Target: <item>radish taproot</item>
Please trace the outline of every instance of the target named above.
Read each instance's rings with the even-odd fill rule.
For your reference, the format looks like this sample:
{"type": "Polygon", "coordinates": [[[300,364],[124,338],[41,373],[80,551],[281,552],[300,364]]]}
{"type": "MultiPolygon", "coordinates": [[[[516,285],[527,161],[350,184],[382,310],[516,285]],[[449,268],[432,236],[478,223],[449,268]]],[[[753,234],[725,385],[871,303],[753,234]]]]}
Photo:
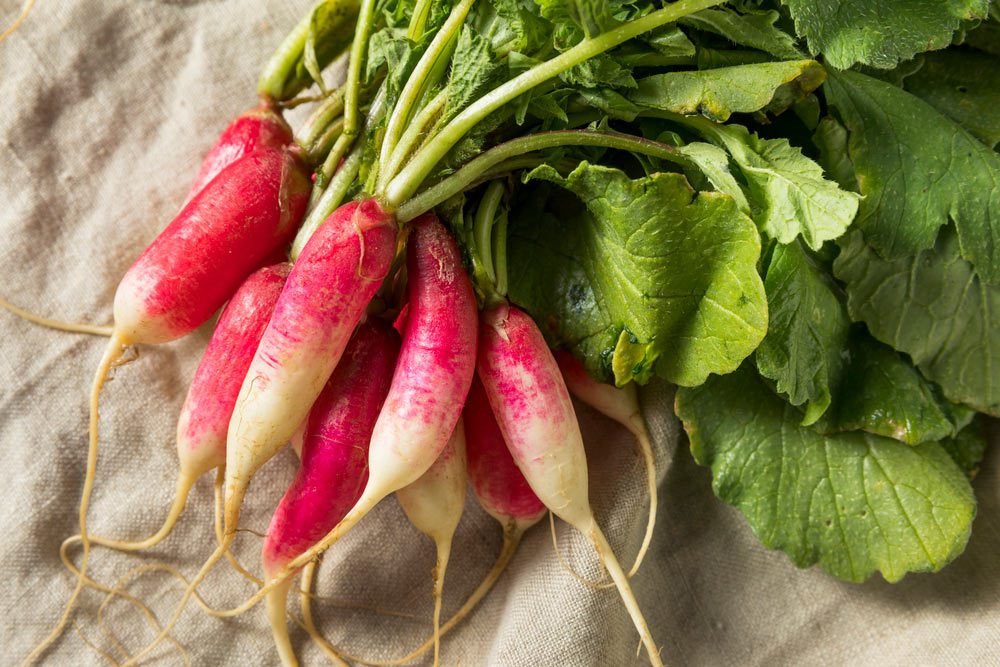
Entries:
{"type": "Polygon", "coordinates": [[[641,546],[628,576],[632,577],[638,570],[650,545],[656,523],[657,497],[656,465],[650,436],[640,407],[636,387],[631,383],[619,388],[609,384],[600,382],[591,377],[579,360],[568,351],[558,350],[554,355],[568,389],[572,395],[594,409],[625,427],[635,438],[645,462],[649,503],[647,526],[641,546]]]}
{"type": "Polygon", "coordinates": [[[654,665],[663,665],[660,656],[625,574],[607,540],[594,518],[588,496],[588,471],[582,437],[566,386],[555,360],[536,324],[526,313],[507,303],[499,303],[483,313],[480,326],[480,344],[477,368],[488,398],[513,458],[534,492],[549,510],[579,531],[590,540],[613,580],[646,648],[650,662],[654,665]]]}
{"type": "MultiPolygon", "coordinates": [[[[389,325],[373,320],[360,326],[350,341],[339,363],[309,413],[302,444],[302,460],[298,473],[276,509],[268,530],[262,553],[265,575],[269,580],[288,563],[333,529],[356,502],[367,481],[368,445],[374,425],[390,385],[399,347],[399,337],[389,325]]],[[[296,664],[288,636],[285,611],[290,579],[270,591],[267,599],[268,617],[283,664],[296,664]]]]}
{"type": "Polygon", "coordinates": [[[434,601],[433,626],[434,666],[440,665],[440,620],[442,605],[444,579],[451,551],[453,538],[463,512],[467,485],[466,460],[466,438],[462,421],[460,418],[446,446],[431,467],[415,481],[396,492],[397,499],[410,521],[416,528],[434,541],[436,550],[436,562],[433,572],[433,589],[434,601]]]}

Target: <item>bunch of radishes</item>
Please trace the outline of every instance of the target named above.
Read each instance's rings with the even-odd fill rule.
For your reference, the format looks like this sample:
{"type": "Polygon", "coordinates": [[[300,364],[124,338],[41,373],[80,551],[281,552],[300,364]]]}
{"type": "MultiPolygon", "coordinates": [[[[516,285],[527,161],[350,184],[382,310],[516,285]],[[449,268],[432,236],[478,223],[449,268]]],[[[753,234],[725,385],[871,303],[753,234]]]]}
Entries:
{"type": "MultiPolygon", "coordinates": [[[[211,612],[220,616],[240,614],[264,599],[282,663],[297,664],[287,632],[285,610],[292,577],[304,569],[310,583],[314,561],[388,495],[395,493],[413,524],[437,543],[435,637],[407,658],[439,646],[440,597],[453,534],[462,514],[467,479],[483,507],[503,525],[504,545],[494,569],[442,632],[461,620],[499,577],[523,534],[549,510],[590,539],[621,595],[654,665],[661,659],[622,568],[593,516],[588,497],[587,460],[569,392],[627,426],[642,444],[649,474],[650,522],[633,574],[650,539],[655,510],[654,465],[635,392],[598,384],[569,354],[550,352],[534,320],[505,297],[504,221],[495,210],[507,187],[503,178],[489,182],[475,215],[475,238],[461,248],[434,211],[447,199],[487,181],[498,158],[482,156],[449,175],[434,168],[469,131],[519,95],[609,48],[713,2],[676,3],[596,39],[588,40],[477,97],[446,122],[437,123],[443,102],[434,95],[474,0],[460,0],[433,30],[428,29],[428,2],[417,2],[410,21],[411,34],[424,48],[405,80],[362,86],[362,66],[376,14],[374,0],[321,2],[279,49],[260,80],[261,105],[233,120],[204,160],[185,207],[131,266],[116,290],[111,338],[94,379],[90,403],[90,446],[77,535],[63,545],[82,544],[76,588],[57,627],[28,659],[33,662],[62,634],[82,587],[101,586],[86,575],[92,545],[142,551],[165,539],[179,518],[194,480],[216,468],[224,478],[224,511],[218,547],[190,583],[182,601],[155,641],[128,662],[141,660],[166,636],[209,569],[229,554],[252,477],[274,455],[293,442],[302,455],[299,472],[274,512],[262,552],[264,577],[257,592],[238,609],[211,612]],[[166,343],[188,335],[224,306],[180,413],[177,436],[180,471],[174,504],[161,529],[143,542],[122,542],[89,534],[87,516],[97,456],[99,392],[108,374],[130,346],[166,343]],[[333,59],[336,43],[349,48],[345,86],[326,92],[296,142],[280,111],[312,80],[307,75],[333,59]]],[[[305,584],[306,629],[336,657],[312,625],[305,584]]],[[[594,136],[583,133],[579,142],[594,145],[594,136]]]]}

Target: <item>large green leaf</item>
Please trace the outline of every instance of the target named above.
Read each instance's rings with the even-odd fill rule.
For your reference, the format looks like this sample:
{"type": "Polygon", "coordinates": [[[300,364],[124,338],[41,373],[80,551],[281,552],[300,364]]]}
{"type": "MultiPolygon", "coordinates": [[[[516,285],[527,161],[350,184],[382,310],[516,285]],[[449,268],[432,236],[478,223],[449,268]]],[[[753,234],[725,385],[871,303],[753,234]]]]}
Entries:
{"type": "Polygon", "coordinates": [[[683,121],[729,152],[747,184],[754,209],[754,218],[766,234],[782,243],[789,243],[799,236],[813,249],[819,249],[824,242],[839,237],[851,224],[858,209],[859,195],[841,189],[836,183],[825,178],[821,167],[784,139],[763,139],[737,124],[715,124],[703,118],[691,117],[683,121]]]}
{"type": "Polygon", "coordinates": [[[767,335],[756,352],[756,363],[761,374],[775,382],[778,391],[786,395],[790,403],[797,406],[807,405],[803,424],[812,424],[830,407],[835,384],[840,378],[850,323],[846,311],[824,271],[814,265],[796,242],[785,246],[778,245],[772,253],[765,280],[770,316],[767,335]]]}
{"type": "Polygon", "coordinates": [[[857,63],[883,68],[890,68],[920,52],[948,47],[962,21],[987,16],[990,0],[782,0],[792,14],[799,35],[805,37],[813,53],[822,53],[828,64],[840,69],[846,69],[857,63]]]}
{"type": "Polygon", "coordinates": [[[946,406],[932,387],[911,364],[893,349],[875,340],[866,331],[855,331],[845,352],[849,352],[849,360],[843,368],[834,402],[821,427],[825,431],[842,431],[861,430],[891,438],[913,445],[940,440],[952,436],[955,430],[946,406]]]}
{"type": "Polygon", "coordinates": [[[888,83],[855,72],[831,73],[825,89],[829,103],[837,108],[850,134],[848,147],[863,197],[857,223],[868,241],[886,258],[897,259],[933,247],[940,227],[953,219],[957,227],[963,256],[973,263],[982,278],[993,284],[1000,280],[1000,156],[920,99],[888,83]]]}
{"type": "Polygon", "coordinates": [[[910,446],[871,434],[855,432],[826,436],[800,424],[801,413],[768,390],[747,365],[734,374],[713,378],[698,388],[678,390],[676,410],[688,433],[695,459],[712,470],[715,495],[740,509],[765,547],[784,550],[798,567],[817,564],[836,577],[860,582],[878,570],[887,581],[897,581],[910,571],[937,571],[961,553],[968,539],[976,505],[968,479],[938,443],[910,446]]]}
{"type": "Polygon", "coordinates": [[[1000,414],[1000,286],[986,284],[960,255],[958,239],[952,226],[948,226],[940,233],[935,247],[914,256],[891,260],[884,260],[867,244],[858,230],[841,240],[841,253],[834,265],[835,275],[846,284],[849,312],[852,319],[864,321],[876,338],[909,355],[925,376],[939,384],[948,400],[966,404],[993,415],[1000,414]]]}
{"type": "Polygon", "coordinates": [[[1000,141],[1000,57],[977,51],[949,50],[925,55],[923,65],[917,72],[905,77],[904,86],[907,91],[921,98],[940,112],[955,121],[988,146],[994,148],[1000,141]]]}
{"type": "Polygon", "coordinates": [[[767,309],[763,286],[756,268],[761,246],[757,230],[729,196],[714,191],[695,194],[682,174],[660,173],[633,181],[620,170],[583,163],[565,179],[548,166],[537,169],[530,177],[554,182],[574,195],[546,185],[533,186],[536,192],[511,210],[508,252],[511,299],[533,314],[553,343],[571,346],[595,376],[622,384],[631,380],[646,381],[655,373],[680,385],[699,385],[709,374],[732,372],[758,345],[766,330],[767,309]]]}
{"type": "Polygon", "coordinates": [[[683,114],[700,113],[714,120],[725,121],[734,113],[746,113],[758,111],[782,110],[796,100],[818,88],[825,79],[825,69],[812,59],[733,66],[707,70],[677,71],[654,75],[638,81],[637,89],[628,93],[629,100],[644,106],[683,114]]]}

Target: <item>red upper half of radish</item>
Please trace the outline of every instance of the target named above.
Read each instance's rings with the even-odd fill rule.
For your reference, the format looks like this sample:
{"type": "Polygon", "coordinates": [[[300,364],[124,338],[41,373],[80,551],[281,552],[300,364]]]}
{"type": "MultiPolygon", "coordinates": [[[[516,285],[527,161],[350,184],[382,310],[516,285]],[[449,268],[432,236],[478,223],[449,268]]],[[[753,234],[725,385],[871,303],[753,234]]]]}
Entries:
{"type": "Polygon", "coordinates": [[[462,265],[458,245],[435,216],[428,214],[414,221],[407,248],[408,299],[402,346],[391,389],[373,435],[371,465],[373,488],[385,495],[413,482],[431,466],[445,446],[458,421],[475,368],[477,306],[472,286],[462,265]]]}
{"type": "Polygon", "coordinates": [[[246,156],[229,166],[191,201],[137,259],[119,284],[115,297],[114,311],[116,332],[128,343],[163,343],[186,335],[209,319],[234,292],[243,280],[292,239],[307,204],[311,186],[305,165],[288,150],[266,149],[246,156]]]}
{"type": "Polygon", "coordinates": [[[227,435],[226,497],[226,529],[232,531],[248,482],[257,469],[289,442],[334,370],[359,320],[390,269],[396,246],[395,220],[372,199],[341,205],[312,236],[293,267],[242,386],[227,435]]]}
{"type": "Polygon", "coordinates": [[[279,149],[290,144],[293,139],[292,130],[277,111],[266,106],[260,106],[244,112],[230,123],[221,134],[214,145],[205,156],[188,194],[188,201],[194,197],[225,168],[245,156],[265,148],[279,149]]]}
{"type": "Polygon", "coordinates": [[[504,523],[511,519],[528,524],[535,522],[545,514],[545,507],[532,490],[510,454],[500,428],[497,423],[479,377],[473,379],[463,412],[465,424],[468,473],[473,491],[483,508],[496,519],[504,523]]]}
{"type": "Polygon", "coordinates": [[[358,499],[368,479],[368,447],[374,425],[389,388],[399,348],[399,337],[389,325],[373,320],[360,326],[352,338],[337,367],[310,411],[303,441],[302,462],[297,475],[275,511],[262,549],[265,568],[269,576],[315,543],[337,524],[358,499]]]}
{"type": "Polygon", "coordinates": [[[535,322],[522,310],[507,304],[501,304],[484,312],[481,317],[478,373],[509,450],[522,473],[539,499],[558,516],[577,528],[594,522],[589,503],[586,458],[579,426],[567,388],[554,358],[535,322]]]}
{"type": "Polygon", "coordinates": [[[284,263],[260,269],[246,279],[223,310],[189,388],[178,422],[178,450],[182,473],[196,477],[211,469],[225,464],[226,434],[240,388],[291,268],[291,264],[284,263]]]}

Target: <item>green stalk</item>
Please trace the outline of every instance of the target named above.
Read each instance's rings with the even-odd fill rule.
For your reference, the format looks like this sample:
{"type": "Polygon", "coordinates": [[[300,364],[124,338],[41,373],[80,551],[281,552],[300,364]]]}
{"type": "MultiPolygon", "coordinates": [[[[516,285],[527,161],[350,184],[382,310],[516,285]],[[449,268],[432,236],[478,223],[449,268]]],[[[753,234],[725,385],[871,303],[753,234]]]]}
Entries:
{"type": "MultiPolygon", "coordinates": [[[[378,162],[384,166],[389,160],[391,154],[404,130],[406,124],[412,116],[416,103],[425,89],[428,78],[436,64],[454,41],[471,7],[475,0],[461,0],[452,10],[445,22],[421,57],[403,88],[387,124],[378,162]]],[[[383,170],[383,177],[387,179],[394,175],[383,170]]]]}
{"type": "Polygon", "coordinates": [[[448,97],[447,90],[442,90],[428,103],[408,125],[406,131],[403,133],[387,161],[382,162],[383,173],[394,174],[400,167],[402,163],[413,151],[422,134],[441,112],[445,106],[448,97]]]}
{"type": "Polygon", "coordinates": [[[473,230],[473,237],[475,253],[491,286],[496,284],[496,274],[494,270],[492,251],[492,232],[497,210],[503,194],[504,186],[502,180],[494,180],[487,187],[478,207],[474,221],[473,230]]]}
{"type": "Polygon", "coordinates": [[[315,207],[308,214],[294,240],[289,258],[294,262],[311,236],[334,210],[338,208],[359,171],[363,155],[363,151],[359,145],[346,159],[318,200],[315,207]]]}
{"type": "Polygon", "coordinates": [[[668,160],[686,166],[690,165],[689,160],[670,145],[617,132],[600,132],[592,130],[561,130],[523,136],[498,145],[475,158],[447,178],[416,195],[409,197],[405,204],[397,209],[396,216],[400,222],[406,222],[429,210],[469,187],[492,168],[512,158],[531,152],[563,146],[592,146],[623,150],[668,160]]]}
{"type": "Polygon", "coordinates": [[[412,41],[416,41],[423,35],[432,4],[432,0],[417,0],[408,28],[407,38],[412,41]]]}
{"type": "Polygon", "coordinates": [[[593,38],[588,38],[554,58],[538,65],[501,85],[466,108],[441,130],[434,140],[423,147],[397,176],[389,182],[381,199],[389,209],[397,209],[414,194],[439,161],[478,123],[500,107],[541,83],[554,77],[591,58],[615,47],[639,35],[676,21],[689,14],[720,4],[726,0],[680,0],[661,9],[617,27],[593,38]]]}
{"type": "Polygon", "coordinates": [[[495,283],[497,294],[502,297],[506,297],[508,289],[507,254],[507,239],[508,213],[505,211],[501,213],[498,221],[493,230],[492,244],[493,252],[493,261],[497,278],[495,283]]]}
{"type": "Polygon", "coordinates": [[[311,152],[319,139],[326,131],[333,121],[343,113],[345,101],[345,88],[341,87],[330,94],[323,101],[313,112],[303,125],[298,134],[297,142],[305,149],[311,152]]]}

